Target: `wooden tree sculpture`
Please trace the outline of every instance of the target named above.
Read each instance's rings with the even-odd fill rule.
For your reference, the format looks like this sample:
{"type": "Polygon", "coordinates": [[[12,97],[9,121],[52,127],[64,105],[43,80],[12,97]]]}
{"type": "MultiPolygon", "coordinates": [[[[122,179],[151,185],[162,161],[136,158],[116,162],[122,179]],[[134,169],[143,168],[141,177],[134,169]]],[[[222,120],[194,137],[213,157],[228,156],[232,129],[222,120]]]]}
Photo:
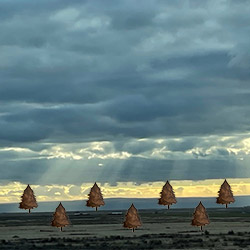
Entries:
{"type": "Polygon", "coordinates": [[[38,207],[35,196],[33,191],[30,187],[29,184],[24,191],[23,195],[21,197],[21,202],[19,204],[19,208],[22,209],[26,209],[24,210],[28,209],[30,214],[30,210],[34,208],[37,208],[38,207]]]}
{"type": "Polygon", "coordinates": [[[201,231],[202,229],[202,227],[210,223],[209,220],[208,216],[206,212],[206,210],[202,203],[200,202],[198,206],[196,208],[194,214],[193,212],[193,217],[191,225],[196,226],[200,226],[201,231]]]}
{"type": "Polygon", "coordinates": [[[125,219],[123,226],[126,228],[130,228],[134,233],[134,229],[142,225],[141,224],[141,223],[137,210],[133,204],[133,202],[131,206],[128,210],[126,214],[125,219]]]}
{"type": "Polygon", "coordinates": [[[88,193],[88,198],[89,196],[87,203],[86,201],[86,206],[91,207],[95,207],[97,212],[97,208],[101,206],[105,205],[102,194],[100,189],[96,183],[95,181],[95,183],[91,189],[89,195],[88,193]]]}
{"type": "Polygon", "coordinates": [[[62,231],[62,228],[70,224],[70,222],[65,209],[61,203],[60,201],[60,203],[56,209],[54,214],[53,215],[53,219],[51,223],[52,226],[56,227],[60,227],[60,231],[62,231]]]}
{"type": "Polygon", "coordinates": [[[160,194],[160,199],[159,197],[158,204],[161,205],[167,205],[169,210],[170,206],[170,205],[175,204],[177,203],[173,189],[169,182],[167,181],[165,185],[164,185],[160,194]]]}
{"type": "Polygon", "coordinates": [[[227,209],[228,205],[229,204],[235,202],[235,200],[233,196],[233,194],[231,190],[231,188],[227,181],[226,182],[226,178],[225,180],[221,186],[220,190],[218,192],[219,196],[217,198],[216,203],[221,204],[225,204],[227,209]]]}

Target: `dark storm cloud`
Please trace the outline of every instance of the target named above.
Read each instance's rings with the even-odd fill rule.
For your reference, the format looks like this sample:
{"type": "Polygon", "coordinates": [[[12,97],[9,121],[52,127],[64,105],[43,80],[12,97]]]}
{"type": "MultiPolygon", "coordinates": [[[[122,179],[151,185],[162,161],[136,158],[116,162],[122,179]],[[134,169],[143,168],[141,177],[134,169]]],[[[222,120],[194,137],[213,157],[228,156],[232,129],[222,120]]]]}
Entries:
{"type": "MultiPolygon", "coordinates": [[[[250,126],[249,87],[250,74],[249,68],[250,50],[249,39],[250,5],[248,1],[183,1],[182,3],[170,1],[149,1],[140,5],[135,5],[134,1],[50,1],[14,1],[9,0],[0,2],[0,139],[1,147],[20,147],[31,149],[32,153],[26,155],[1,154],[5,162],[12,159],[38,157],[41,150],[51,150],[47,143],[69,143],[74,151],[74,143],[97,141],[111,141],[113,146],[112,153],[118,153],[122,151],[133,154],[145,154],[159,148],[156,141],[147,141],[138,144],[137,138],[162,138],[183,137],[181,141],[169,141],[164,144],[171,154],[185,154],[189,149],[195,158],[207,158],[210,154],[205,150],[213,146],[198,137],[212,135],[219,136],[249,133],[250,126]]],[[[48,159],[38,160],[32,159],[34,174],[52,170],[53,166],[47,163],[48,159]],[[47,169],[41,168],[41,160],[47,169]]],[[[231,157],[225,145],[218,145],[214,142],[218,146],[212,152],[219,157],[231,157]]],[[[123,159],[126,173],[130,173],[132,168],[128,159],[123,159]]],[[[10,160],[11,168],[17,179],[18,167],[10,160]]],[[[21,163],[24,172],[29,170],[30,165],[24,166],[24,159],[21,163]]],[[[217,167],[218,173],[223,173],[223,168],[217,167]]],[[[130,163],[137,168],[138,161],[130,163]]],[[[11,176],[11,169],[4,178],[11,176]]],[[[186,174],[183,178],[192,178],[186,174]]],[[[230,171],[233,177],[233,166],[230,171]]]]}

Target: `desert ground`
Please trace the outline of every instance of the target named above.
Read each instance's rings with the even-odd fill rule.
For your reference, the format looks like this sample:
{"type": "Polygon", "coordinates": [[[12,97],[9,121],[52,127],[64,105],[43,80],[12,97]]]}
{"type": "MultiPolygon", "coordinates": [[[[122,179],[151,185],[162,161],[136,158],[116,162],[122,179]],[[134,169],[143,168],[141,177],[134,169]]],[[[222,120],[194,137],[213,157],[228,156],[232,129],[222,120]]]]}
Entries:
{"type": "Polygon", "coordinates": [[[184,209],[138,210],[142,223],[142,227],[136,229],[134,233],[129,229],[125,229],[122,225],[126,211],[115,211],[67,212],[71,222],[70,226],[63,228],[62,232],[57,228],[51,227],[50,224],[52,217],[52,213],[37,213],[33,210],[31,214],[21,213],[4,213],[0,214],[0,249],[229,249],[233,250],[238,249],[250,249],[250,207],[243,208],[233,208],[207,209],[210,221],[209,225],[205,226],[203,231],[201,232],[199,227],[194,227],[190,225],[194,209],[184,209]]]}

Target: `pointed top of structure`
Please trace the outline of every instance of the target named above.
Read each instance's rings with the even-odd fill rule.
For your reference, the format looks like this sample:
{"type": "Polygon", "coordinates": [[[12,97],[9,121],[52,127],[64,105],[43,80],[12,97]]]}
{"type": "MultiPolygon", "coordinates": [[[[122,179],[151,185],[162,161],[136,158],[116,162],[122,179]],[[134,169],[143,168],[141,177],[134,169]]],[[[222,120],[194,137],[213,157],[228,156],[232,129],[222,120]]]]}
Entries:
{"type": "Polygon", "coordinates": [[[230,186],[226,179],[225,179],[222,185],[220,186],[223,187],[229,187],[230,186]]]}
{"type": "Polygon", "coordinates": [[[205,208],[201,201],[200,201],[197,207],[201,206],[205,208]]]}
{"type": "Polygon", "coordinates": [[[129,209],[127,210],[132,211],[137,211],[137,210],[133,203],[132,203],[129,209]]]}

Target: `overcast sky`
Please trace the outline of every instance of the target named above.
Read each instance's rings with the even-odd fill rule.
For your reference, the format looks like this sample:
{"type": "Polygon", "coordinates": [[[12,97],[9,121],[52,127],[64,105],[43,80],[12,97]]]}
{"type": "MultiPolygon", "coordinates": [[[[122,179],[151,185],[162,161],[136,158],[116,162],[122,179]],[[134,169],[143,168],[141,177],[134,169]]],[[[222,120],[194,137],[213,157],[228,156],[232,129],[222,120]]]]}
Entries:
{"type": "Polygon", "coordinates": [[[36,185],[81,185],[86,182],[91,183],[96,181],[114,186],[118,182],[133,182],[137,184],[169,180],[196,180],[250,177],[250,24],[250,2],[241,0],[233,1],[164,1],[136,1],[132,0],[78,1],[59,0],[27,1],[4,0],[0,2],[0,182],[4,185],[11,182],[30,183],[36,185]]]}

